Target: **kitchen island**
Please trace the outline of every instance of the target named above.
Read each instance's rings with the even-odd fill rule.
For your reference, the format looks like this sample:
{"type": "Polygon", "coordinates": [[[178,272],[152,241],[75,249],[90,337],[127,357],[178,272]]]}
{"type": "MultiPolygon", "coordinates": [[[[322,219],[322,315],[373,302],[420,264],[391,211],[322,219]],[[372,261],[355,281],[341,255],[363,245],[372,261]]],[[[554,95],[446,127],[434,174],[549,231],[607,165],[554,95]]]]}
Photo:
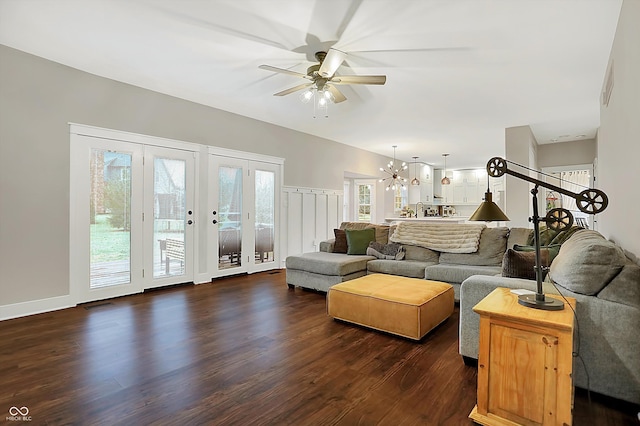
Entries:
{"type": "Polygon", "coordinates": [[[442,223],[465,223],[469,218],[469,216],[424,216],[426,217],[411,218],[401,217],[385,218],[385,223],[391,223],[404,221],[419,222],[442,223]]]}

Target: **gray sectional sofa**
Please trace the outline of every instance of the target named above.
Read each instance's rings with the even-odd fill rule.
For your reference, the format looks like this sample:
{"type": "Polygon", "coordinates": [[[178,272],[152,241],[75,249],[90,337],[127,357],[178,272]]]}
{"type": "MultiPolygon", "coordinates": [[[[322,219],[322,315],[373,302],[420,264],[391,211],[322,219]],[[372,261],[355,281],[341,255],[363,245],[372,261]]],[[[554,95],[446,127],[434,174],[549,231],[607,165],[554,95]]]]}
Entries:
{"type": "MultiPolygon", "coordinates": [[[[289,256],[286,260],[287,283],[291,288],[296,286],[326,292],[332,285],[370,273],[383,273],[446,282],[454,286],[455,300],[459,301],[459,291],[461,283],[467,278],[473,275],[493,275],[500,274],[502,270],[502,260],[507,247],[511,247],[515,244],[525,245],[531,229],[522,228],[488,227],[482,231],[477,252],[468,254],[454,253],[442,253],[415,245],[404,245],[405,255],[404,260],[387,260],[365,255],[357,256],[334,252],[335,239],[320,242],[320,252],[308,253],[296,256],[289,256]]],[[[343,222],[339,229],[363,229],[370,227],[376,228],[376,241],[386,244],[393,233],[393,227],[356,222],[343,222]]]]}
{"type": "MultiPolygon", "coordinates": [[[[576,314],[578,332],[576,350],[580,357],[574,361],[574,385],[640,405],[640,267],[636,258],[594,231],[573,229],[562,242],[557,256],[552,262],[547,280],[557,283],[544,282],[544,293],[559,293],[577,300],[576,314]]],[[[479,317],[472,309],[476,304],[497,287],[535,290],[535,280],[502,277],[503,257],[509,247],[531,244],[532,229],[499,227],[483,229],[477,253],[467,254],[439,253],[422,247],[405,245],[405,260],[388,260],[364,255],[356,256],[333,252],[334,239],[320,243],[320,252],[287,257],[287,286],[308,288],[326,292],[332,285],[370,273],[383,273],[448,282],[454,287],[456,300],[460,302],[460,353],[467,362],[478,358],[479,317]]],[[[385,244],[392,229],[386,228],[386,240],[382,240],[384,226],[346,222],[341,224],[341,229],[376,227],[376,240],[385,244]]],[[[543,245],[558,240],[558,236],[543,241],[543,245]]]]}
{"type": "MultiPolygon", "coordinates": [[[[576,354],[573,371],[574,385],[640,405],[640,267],[632,254],[625,255],[624,251],[595,231],[581,230],[573,234],[560,248],[559,253],[551,264],[547,280],[543,285],[544,293],[559,294],[576,299],[576,354]]],[[[497,287],[536,290],[536,281],[514,278],[481,276],[477,275],[464,280],[460,289],[460,328],[459,351],[466,361],[478,358],[479,317],[472,308],[497,287]]]]}

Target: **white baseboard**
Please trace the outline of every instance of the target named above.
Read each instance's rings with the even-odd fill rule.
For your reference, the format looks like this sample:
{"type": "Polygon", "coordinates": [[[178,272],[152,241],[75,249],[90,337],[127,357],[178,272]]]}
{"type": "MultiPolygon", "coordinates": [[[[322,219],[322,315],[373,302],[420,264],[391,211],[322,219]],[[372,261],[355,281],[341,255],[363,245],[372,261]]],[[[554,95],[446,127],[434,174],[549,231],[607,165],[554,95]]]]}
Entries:
{"type": "Polygon", "coordinates": [[[211,282],[211,274],[207,273],[200,273],[195,275],[194,280],[194,284],[200,284],[207,283],[211,282]]]}
{"type": "Polygon", "coordinates": [[[77,306],[70,295],[61,296],[18,303],[7,305],[0,305],[0,321],[47,312],[64,309],[77,306]]]}

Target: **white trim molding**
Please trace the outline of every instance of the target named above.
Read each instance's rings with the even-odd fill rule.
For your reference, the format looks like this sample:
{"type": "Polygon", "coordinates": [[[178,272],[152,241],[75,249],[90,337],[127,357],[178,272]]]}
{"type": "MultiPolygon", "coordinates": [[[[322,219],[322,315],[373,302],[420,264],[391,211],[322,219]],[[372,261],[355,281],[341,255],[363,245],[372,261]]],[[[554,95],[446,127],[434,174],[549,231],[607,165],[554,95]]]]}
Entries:
{"type": "Polygon", "coordinates": [[[49,298],[16,303],[8,305],[0,305],[0,321],[48,312],[75,307],[76,303],[72,299],[71,295],[63,295],[49,298]]]}

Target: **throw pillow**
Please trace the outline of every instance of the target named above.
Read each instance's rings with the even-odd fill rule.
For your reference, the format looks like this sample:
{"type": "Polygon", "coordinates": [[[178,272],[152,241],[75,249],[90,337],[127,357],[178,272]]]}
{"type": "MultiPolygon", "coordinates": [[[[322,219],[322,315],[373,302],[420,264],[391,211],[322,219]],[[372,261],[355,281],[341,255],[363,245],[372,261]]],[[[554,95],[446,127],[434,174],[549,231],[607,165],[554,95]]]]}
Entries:
{"type": "Polygon", "coordinates": [[[352,255],[362,255],[366,254],[367,248],[370,242],[375,240],[375,230],[371,228],[367,229],[359,230],[345,230],[348,248],[347,250],[347,254],[352,255]]]}
{"type": "MultiPolygon", "coordinates": [[[[504,255],[502,270],[502,277],[519,278],[534,280],[536,279],[535,266],[535,252],[531,251],[526,251],[520,252],[508,248],[504,255]]],[[[548,264],[549,260],[549,251],[541,251],[541,263],[543,266],[548,264]]]]}
{"type": "Polygon", "coordinates": [[[347,253],[348,246],[345,231],[341,229],[334,229],[335,243],[334,242],[333,253],[347,253]]]}
{"type": "MultiPolygon", "coordinates": [[[[561,244],[552,244],[547,246],[541,246],[541,253],[546,252],[548,257],[549,263],[547,264],[543,262],[541,263],[545,266],[548,266],[558,254],[560,250],[561,244]]],[[[513,250],[521,252],[535,252],[535,246],[531,245],[522,245],[514,244],[513,250]]]]}
{"type": "Polygon", "coordinates": [[[366,252],[367,256],[368,255],[374,256],[379,259],[394,260],[403,260],[405,255],[404,247],[401,245],[396,243],[382,244],[376,241],[370,242],[366,252]]]}

